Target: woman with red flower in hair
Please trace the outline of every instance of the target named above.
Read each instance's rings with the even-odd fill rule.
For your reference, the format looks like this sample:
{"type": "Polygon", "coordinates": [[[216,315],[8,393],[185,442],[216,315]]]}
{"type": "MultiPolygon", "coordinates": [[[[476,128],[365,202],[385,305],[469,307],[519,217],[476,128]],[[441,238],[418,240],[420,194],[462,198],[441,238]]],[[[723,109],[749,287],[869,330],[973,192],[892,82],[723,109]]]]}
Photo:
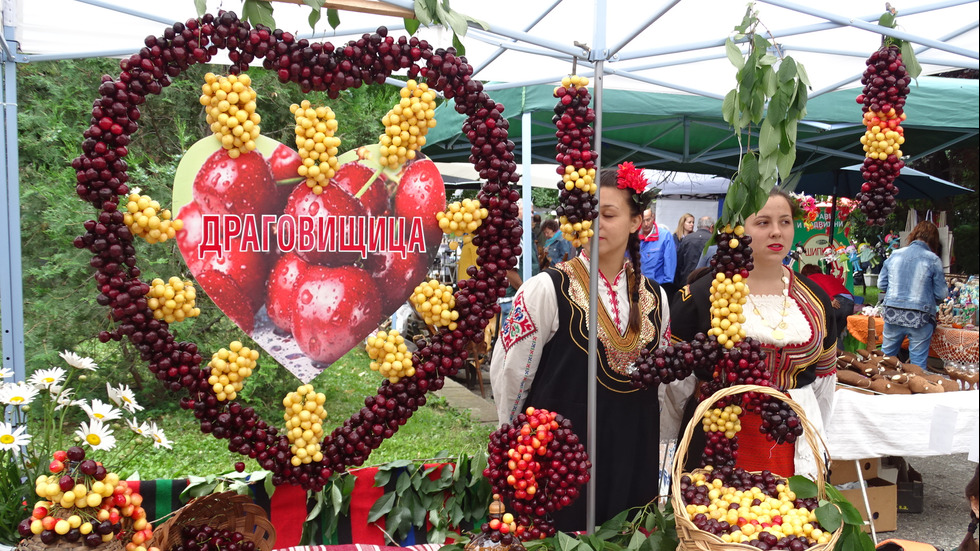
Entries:
{"type": "MultiPolygon", "coordinates": [[[[640,170],[625,162],[620,168],[600,171],[598,267],[598,351],[596,417],[596,524],[602,523],[628,508],[645,505],[659,494],[659,402],[655,391],[633,389],[628,371],[642,350],[665,346],[669,341],[669,317],[666,295],[657,284],[639,273],[639,231],[643,212],[652,196],[640,170]]],[[[491,380],[500,423],[509,423],[528,406],[556,412],[571,420],[577,434],[587,445],[587,377],[590,260],[587,247],[582,255],[546,270],[526,281],[515,297],[513,310],[503,325],[491,360],[491,380]]],[[[585,488],[577,500],[554,515],[558,530],[585,530],[585,488]]]]}

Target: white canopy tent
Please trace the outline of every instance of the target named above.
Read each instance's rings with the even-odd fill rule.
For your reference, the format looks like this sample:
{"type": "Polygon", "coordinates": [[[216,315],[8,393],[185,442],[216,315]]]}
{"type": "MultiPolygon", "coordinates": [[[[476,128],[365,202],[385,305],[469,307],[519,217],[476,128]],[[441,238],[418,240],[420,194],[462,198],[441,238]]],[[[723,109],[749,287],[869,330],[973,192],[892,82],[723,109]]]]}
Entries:
{"type": "MultiPolygon", "coordinates": [[[[723,44],[745,12],[744,3],[727,0],[660,0],[642,3],[629,0],[560,0],[531,4],[523,0],[454,0],[453,9],[489,23],[487,30],[471,27],[465,40],[468,60],[476,69],[476,79],[501,82],[487,87],[492,97],[492,89],[555,82],[570,72],[596,76],[595,105],[601,105],[602,86],[685,93],[720,98],[732,87],[734,72],[725,55],[723,44]]],[[[154,2],[150,0],[4,0],[2,49],[5,121],[3,170],[7,177],[3,189],[6,220],[0,229],[3,262],[10,267],[0,273],[0,291],[2,295],[4,368],[10,366],[21,379],[24,375],[23,330],[16,111],[16,64],[46,59],[128,55],[142,47],[144,36],[161,33],[163,25],[195,16],[193,0],[154,2]]],[[[913,42],[926,74],[959,68],[980,69],[980,55],[977,50],[980,0],[910,0],[899,6],[899,29],[884,29],[874,24],[883,9],[880,0],[825,0],[817,7],[787,0],[760,0],[760,17],[781,49],[805,65],[813,86],[812,97],[855,83],[863,70],[863,59],[878,46],[880,33],[913,42]]],[[[343,12],[341,32],[357,36],[384,24],[394,31],[403,27],[401,19],[343,12]]],[[[277,26],[306,36],[308,7],[275,3],[277,26]]],[[[451,38],[442,31],[426,30],[426,37],[439,46],[448,46],[451,38]]],[[[237,2],[207,1],[211,13],[221,7],[240,11],[237,2]]],[[[595,335],[590,344],[590,384],[594,386],[595,335]]],[[[314,35],[340,43],[346,37],[331,31],[314,35]]],[[[412,9],[412,0],[390,0],[386,4],[412,9]]],[[[523,151],[524,174],[532,173],[530,153],[523,151]]],[[[597,136],[602,133],[601,109],[595,124],[597,136]]],[[[594,458],[594,438],[589,437],[590,451],[594,458]]],[[[525,197],[530,195],[529,180],[525,180],[525,197]]],[[[529,225],[530,209],[525,209],[525,225],[529,225]]],[[[589,435],[595,422],[590,418],[589,435]]]]}

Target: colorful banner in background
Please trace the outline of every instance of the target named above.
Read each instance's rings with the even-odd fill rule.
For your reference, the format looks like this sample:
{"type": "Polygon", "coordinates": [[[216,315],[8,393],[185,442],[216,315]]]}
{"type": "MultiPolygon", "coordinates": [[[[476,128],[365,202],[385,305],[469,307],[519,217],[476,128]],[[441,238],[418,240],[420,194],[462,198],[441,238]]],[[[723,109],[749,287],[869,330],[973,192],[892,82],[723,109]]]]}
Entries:
{"type": "Polygon", "coordinates": [[[812,228],[808,229],[802,220],[797,220],[795,224],[794,249],[800,250],[800,262],[792,267],[799,272],[804,265],[813,264],[820,266],[822,271],[841,279],[849,290],[853,292],[853,269],[844,250],[849,245],[847,224],[838,217],[834,223],[834,242],[832,248],[828,232],[830,225],[830,207],[818,207],[818,216],[812,223],[812,228]]]}

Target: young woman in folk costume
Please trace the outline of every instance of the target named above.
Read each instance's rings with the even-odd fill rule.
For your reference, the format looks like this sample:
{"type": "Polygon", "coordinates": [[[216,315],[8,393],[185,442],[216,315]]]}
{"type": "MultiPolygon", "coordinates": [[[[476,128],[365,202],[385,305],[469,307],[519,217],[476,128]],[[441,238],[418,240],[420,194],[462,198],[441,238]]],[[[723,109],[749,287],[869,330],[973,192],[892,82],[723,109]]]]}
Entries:
{"type": "MultiPolygon", "coordinates": [[[[598,350],[596,416],[597,456],[591,459],[596,466],[596,524],[600,524],[628,508],[643,505],[659,494],[659,403],[655,392],[632,389],[627,370],[643,350],[664,346],[669,342],[669,315],[666,295],[659,286],[639,273],[639,228],[649,199],[641,172],[627,163],[618,169],[605,169],[600,172],[598,286],[598,350]]],[[[508,423],[528,406],[557,412],[572,421],[575,432],[587,445],[587,377],[590,260],[587,247],[582,255],[549,269],[526,281],[515,298],[513,311],[505,321],[491,359],[491,380],[500,423],[508,423]]],[[[554,514],[558,530],[585,530],[586,492],[584,488],[578,499],[570,506],[554,514]]]]}
{"type": "MultiPolygon", "coordinates": [[[[743,310],[746,321],[742,325],[746,335],[762,343],[773,385],[786,392],[804,408],[808,418],[820,430],[830,415],[836,381],[836,334],[831,299],[814,283],[783,265],[783,260],[790,251],[794,237],[796,202],[783,192],[774,189],[763,208],[747,218],[744,227],[751,240],[754,264],[747,280],[749,295],[743,310]]],[[[761,420],[759,414],[744,412],[741,417],[742,430],[738,434],[737,466],[749,471],[768,470],[787,477],[797,472],[812,473],[815,466],[807,445],[800,439],[800,460],[794,461],[794,444],[775,444],[759,431],[761,420]]],[[[672,338],[689,341],[699,332],[707,333],[711,322],[710,285],[716,274],[712,271],[678,291],[671,301],[672,338]]],[[[694,467],[701,461],[705,436],[698,430],[689,448],[688,467],[694,467]]],[[[699,397],[696,391],[684,412],[682,428],[691,417],[699,397]]],[[[708,380],[713,373],[696,373],[699,379],[708,380]]]]}

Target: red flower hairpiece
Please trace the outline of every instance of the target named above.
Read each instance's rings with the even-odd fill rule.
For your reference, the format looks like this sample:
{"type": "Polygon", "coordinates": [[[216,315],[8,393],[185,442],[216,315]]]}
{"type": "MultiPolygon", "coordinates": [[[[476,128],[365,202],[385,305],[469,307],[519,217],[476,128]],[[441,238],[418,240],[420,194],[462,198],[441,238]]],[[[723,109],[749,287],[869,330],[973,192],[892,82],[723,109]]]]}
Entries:
{"type": "Polygon", "coordinates": [[[618,165],[617,180],[617,187],[620,189],[629,189],[638,194],[643,194],[646,190],[648,183],[643,174],[641,169],[636,168],[632,162],[625,162],[618,165]]]}

